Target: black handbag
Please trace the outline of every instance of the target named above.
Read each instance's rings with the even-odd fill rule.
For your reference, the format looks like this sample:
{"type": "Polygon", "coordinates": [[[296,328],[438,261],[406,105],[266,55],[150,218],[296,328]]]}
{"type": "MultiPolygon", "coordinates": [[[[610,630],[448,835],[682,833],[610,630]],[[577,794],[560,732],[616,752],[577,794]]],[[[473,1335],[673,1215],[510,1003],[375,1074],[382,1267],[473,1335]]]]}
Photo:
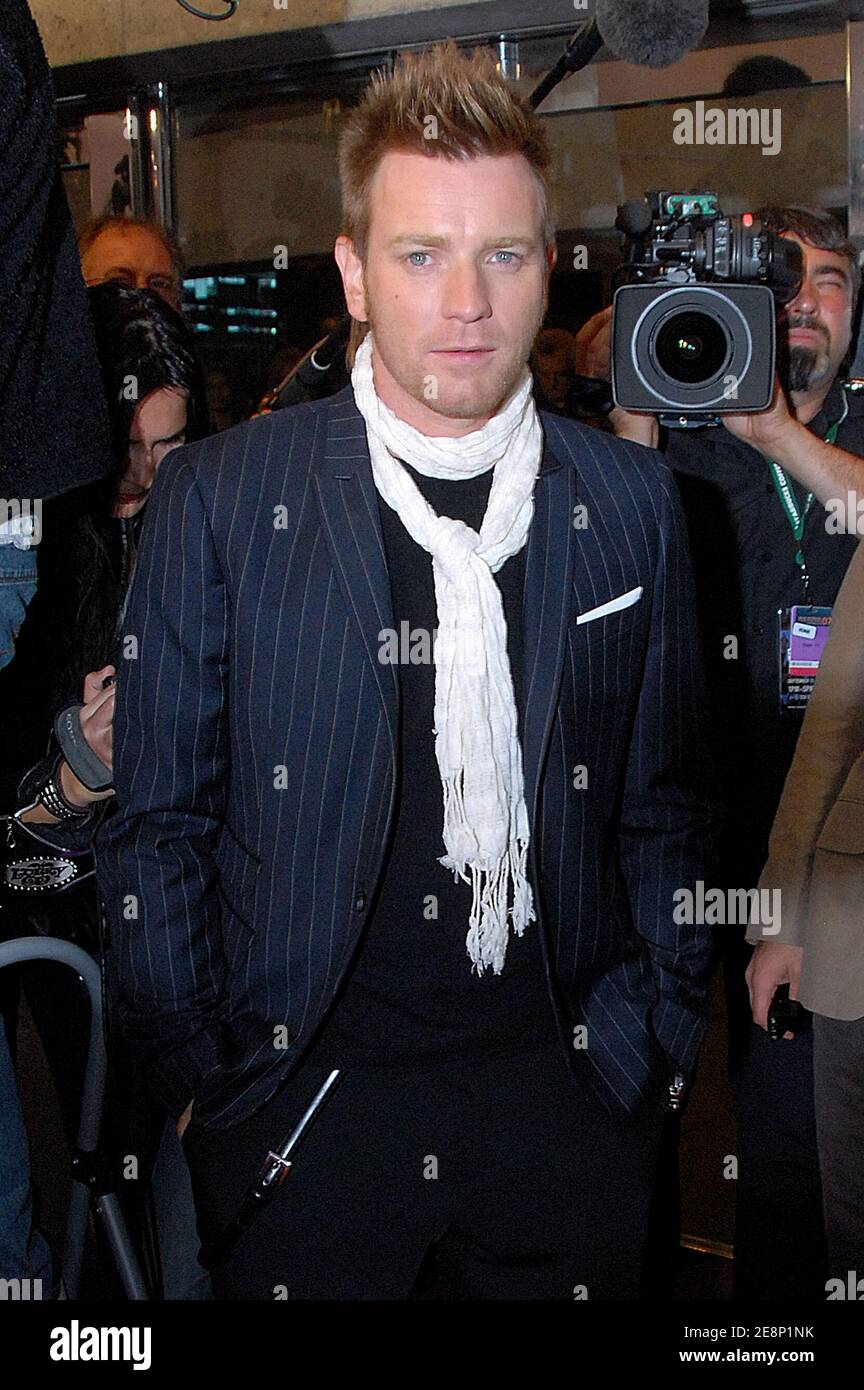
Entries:
{"type": "Polygon", "coordinates": [[[67,893],[95,875],[95,856],[92,847],[77,849],[61,847],[41,836],[31,823],[25,823],[13,816],[4,815],[0,817],[0,901],[9,906],[27,906],[67,893]]]}

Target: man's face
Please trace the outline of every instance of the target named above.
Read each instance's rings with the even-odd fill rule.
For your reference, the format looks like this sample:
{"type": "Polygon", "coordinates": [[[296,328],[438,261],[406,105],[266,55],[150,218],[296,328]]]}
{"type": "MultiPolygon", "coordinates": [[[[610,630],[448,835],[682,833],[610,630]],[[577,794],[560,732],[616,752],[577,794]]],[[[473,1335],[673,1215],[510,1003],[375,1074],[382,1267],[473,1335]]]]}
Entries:
{"type": "Polygon", "coordinates": [[[535,352],[533,360],[534,374],[539,380],[544,393],[551,404],[560,409],[565,408],[571,384],[570,357],[566,349],[562,348],[553,352],[535,352]]]}
{"type": "Polygon", "coordinates": [[[483,156],[462,160],[391,151],[382,158],[371,184],[369,233],[365,267],[350,240],[340,236],[335,247],[351,315],[370,323],[374,336],[373,371],[378,396],[401,418],[430,436],[459,436],[478,428],[504,405],[517,383],[546,310],[548,277],[555,260],[555,246],[545,249],[538,195],[529,164],[521,155],[483,156]]]}
{"type": "Polygon", "coordinates": [[[180,311],[180,287],[170,254],[159,238],[146,229],[132,225],[127,228],[110,227],[103,231],[82,255],[82,271],[87,286],[108,281],[117,281],[133,288],[150,289],[157,293],[175,310],[180,311]]]}
{"type": "Polygon", "coordinates": [[[831,383],[847,352],[851,336],[851,281],[848,258],[835,252],[816,249],[791,234],[783,234],[801,247],[804,258],[804,276],[798,295],[783,308],[780,320],[788,329],[789,364],[787,385],[791,392],[808,393],[831,383]]]}

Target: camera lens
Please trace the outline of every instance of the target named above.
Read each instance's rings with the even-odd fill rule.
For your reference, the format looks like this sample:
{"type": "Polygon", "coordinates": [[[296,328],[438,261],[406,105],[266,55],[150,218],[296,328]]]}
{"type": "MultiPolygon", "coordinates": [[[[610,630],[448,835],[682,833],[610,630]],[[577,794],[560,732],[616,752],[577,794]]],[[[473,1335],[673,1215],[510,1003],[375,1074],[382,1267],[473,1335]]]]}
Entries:
{"type": "Polygon", "coordinates": [[[709,381],[721,371],[729,357],[729,340],[724,324],[700,311],[683,311],[671,315],[657,332],[654,345],[654,355],[658,368],[668,377],[679,383],[693,385],[709,381]]]}

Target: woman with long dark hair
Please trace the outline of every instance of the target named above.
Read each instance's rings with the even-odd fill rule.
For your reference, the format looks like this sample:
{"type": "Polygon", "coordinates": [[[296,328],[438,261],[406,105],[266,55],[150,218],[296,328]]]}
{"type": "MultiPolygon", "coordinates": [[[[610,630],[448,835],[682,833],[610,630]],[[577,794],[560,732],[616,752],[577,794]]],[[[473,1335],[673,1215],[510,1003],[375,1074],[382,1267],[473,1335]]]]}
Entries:
{"type": "MultiPolygon", "coordinates": [[[[44,504],[38,555],[38,588],[20,632],[14,660],[0,674],[3,732],[0,744],[4,808],[14,814],[6,823],[0,908],[0,933],[6,938],[37,933],[71,939],[102,959],[110,1017],[110,958],[103,938],[92,851],[103,819],[112,813],[111,731],[114,703],[113,679],[121,659],[122,620],[150,488],[161,463],[173,449],[208,432],[203,378],[186,322],[155,293],[106,282],[88,290],[103,381],[111,420],[115,466],[104,479],[44,504]]],[[[23,984],[54,1076],[69,1139],[74,1143],[86,1042],[86,1002],[70,986],[68,969],[43,962],[3,971],[4,1011],[13,1046],[18,985],[23,984]],[[10,977],[14,978],[15,996],[9,996],[10,977]]],[[[150,1160],[159,1141],[158,1120],[140,1089],[125,1115],[110,1114],[108,1129],[150,1160]]],[[[125,1074],[125,1050],[118,1035],[108,1037],[117,1095],[128,1096],[137,1083],[125,1074]]]]}
{"type": "Polygon", "coordinates": [[[53,592],[43,601],[52,605],[56,638],[53,695],[61,699],[79,694],[85,674],[103,666],[113,655],[123,598],[130,578],[148,491],[158,466],[169,450],[208,432],[204,382],[186,323],[157,294],[108,282],[88,289],[103,382],[110,412],[115,467],[100,481],[59,498],[46,523],[57,539],[47,533],[39,552],[40,593],[46,578],[53,592]]]}

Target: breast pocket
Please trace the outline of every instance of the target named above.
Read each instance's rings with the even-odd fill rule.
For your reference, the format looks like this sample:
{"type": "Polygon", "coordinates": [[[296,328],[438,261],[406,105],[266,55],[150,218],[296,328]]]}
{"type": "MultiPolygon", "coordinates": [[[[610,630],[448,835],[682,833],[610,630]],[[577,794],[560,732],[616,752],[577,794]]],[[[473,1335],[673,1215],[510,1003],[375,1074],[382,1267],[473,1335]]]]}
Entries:
{"type": "Polygon", "coordinates": [[[577,645],[593,646],[597,644],[618,642],[632,632],[641,615],[641,605],[643,601],[643,586],[637,586],[614,596],[610,599],[578,613],[572,624],[577,645]]]}
{"type": "MultiPolygon", "coordinates": [[[[864,856],[864,801],[841,796],[834,804],[816,841],[816,851],[843,855],[864,856]]],[[[864,871],[864,858],[855,868],[860,876],[864,871]]],[[[861,885],[861,901],[864,902],[864,881],[861,885]]]]}
{"type": "Polygon", "coordinates": [[[864,803],[864,753],[861,753],[852,766],[840,791],[838,800],[864,803]]]}

